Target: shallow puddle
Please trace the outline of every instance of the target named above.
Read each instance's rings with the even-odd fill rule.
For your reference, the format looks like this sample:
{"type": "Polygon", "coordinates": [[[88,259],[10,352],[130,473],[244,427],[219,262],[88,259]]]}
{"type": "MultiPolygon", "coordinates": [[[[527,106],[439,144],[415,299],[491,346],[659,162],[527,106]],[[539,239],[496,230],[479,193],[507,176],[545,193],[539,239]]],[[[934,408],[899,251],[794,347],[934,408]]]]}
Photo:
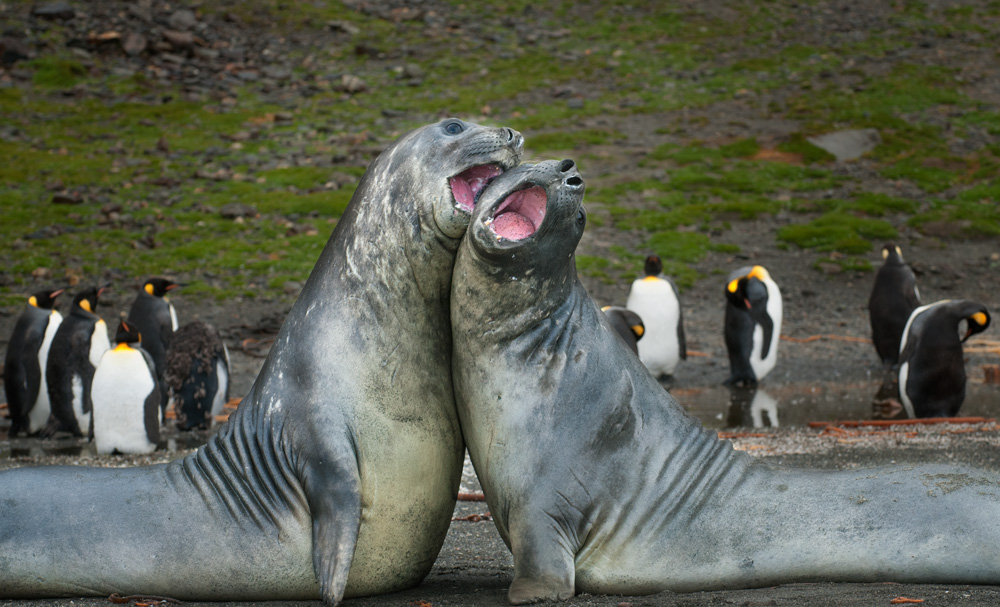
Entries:
{"type": "MultiPolygon", "coordinates": [[[[762,385],[756,389],[731,388],[726,386],[686,389],[681,388],[669,390],[687,411],[704,423],[706,427],[717,429],[739,427],[755,428],[801,426],[809,423],[845,420],[906,419],[905,411],[891,404],[880,381],[872,380],[855,383],[831,382],[807,384],[762,385]]],[[[969,382],[965,400],[958,414],[963,417],[992,417],[1000,415],[1000,386],[969,382]]]]}

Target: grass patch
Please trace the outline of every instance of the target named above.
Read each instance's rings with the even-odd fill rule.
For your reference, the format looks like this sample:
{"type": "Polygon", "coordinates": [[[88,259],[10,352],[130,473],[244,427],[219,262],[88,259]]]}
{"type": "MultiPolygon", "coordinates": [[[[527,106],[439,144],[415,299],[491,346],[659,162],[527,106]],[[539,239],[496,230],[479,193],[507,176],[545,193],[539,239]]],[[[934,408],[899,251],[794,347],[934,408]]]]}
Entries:
{"type": "Polygon", "coordinates": [[[872,248],[871,238],[880,241],[896,238],[898,234],[895,228],[886,221],[861,217],[839,211],[824,215],[806,224],[784,226],[778,230],[777,238],[781,241],[796,245],[801,248],[808,248],[820,251],[836,251],[848,254],[861,254],[869,252],[872,248]]]}

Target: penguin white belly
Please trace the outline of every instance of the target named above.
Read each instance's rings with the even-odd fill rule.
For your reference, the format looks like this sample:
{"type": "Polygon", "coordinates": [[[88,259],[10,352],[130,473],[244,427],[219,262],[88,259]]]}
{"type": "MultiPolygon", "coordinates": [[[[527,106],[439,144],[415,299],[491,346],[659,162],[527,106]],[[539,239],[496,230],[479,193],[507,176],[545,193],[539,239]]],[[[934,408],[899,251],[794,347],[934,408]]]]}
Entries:
{"type": "Polygon", "coordinates": [[[908,418],[912,419],[916,418],[915,410],[912,402],[906,392],[906,385],[908,378],[909,366],[909,362],[905,362],[899,367],[898,376],[898,392],[907,414],[908,418]]]}
{"type": "Polygon", "coordinates": [[[215,416],[222,415],[226,401],[226,396],[228,392],[228,372],[227,361],[220,359],[216,361],[217,389],[213,399],[211,410],[212,419],[213,424],[215,416]]]}
{"type": "Polygon", "coordinates": [[[41,346],[38,352],[39,367],[44,375],[41,379],[37,398],[28,415],[28,434],[34,434],[40,431],[47,423],[51,413],[51,404],[44,373],[47,368],[48,356],[52,341],[58,328],[62,322],[63,318],[59,312],[54,311],[50,314],[41,346]]]}
{"type": "Polygon", "coordinates": [[[663,374],[672,375],[680,359],[679,345],[677,333],[680,316],[679,302],[672,287],[668,282],[661,280],[640,279],[634,282],[626,303],[626,308],[638,314],[643,321],[644,331],[642,338],[637,343],[639,357],[641,361],[654,376],[663,374]]]}
{"type": "Polygon", "coordinates": [[[90,341],[89,359],[92,365],[96,368],[100,363],[105,352],[110,349],[110,341],[108,337],[106,323],[102,320],[98,320],[95,324],[93,332],[90,341]]]}
{"type": "Polygon", "coordinates": [[[82,377],[78,374],[74,373],[71,378],[72,408],[73,413],[81,433],[85,436],[87,435],[90,427],[90,422],[91,412],[84,412],[84,386],[82,377]]]}
{"type": "Polygon", "coordinates": [[[176,332],[178,330],[179,326],[178,320],[175,308],[172,303],[168,303],[169,315],[170,315],[172,332],[176,332]]]}
{"type": "Polygon", "coordinates": [[[766,357],[762,357],[764,336],[762,326],[755,325],[753,336],[753,346],[751,351],[750,362],[752,368],[758,381],[762,380],[776,365],[778,346],[781,329],[783,308],[780,291],[775,282],[768,278],[765,282],[768,293],[768,297],[766,307],[767,313],[773,324],[770,346],[766,357]]]}
{"type": "Polygon", "coordinates": [[[155,450],[157,445],[149,440],[145,425],[145,415],[146,399],[156,388],[151,372],[141,352],[130,348],[108,350],[94,374],[91,393],[93,405],[94,427],[94,438],[98,453],[107,454],[116,451],[129,454],[149,453],[155,450]]]}

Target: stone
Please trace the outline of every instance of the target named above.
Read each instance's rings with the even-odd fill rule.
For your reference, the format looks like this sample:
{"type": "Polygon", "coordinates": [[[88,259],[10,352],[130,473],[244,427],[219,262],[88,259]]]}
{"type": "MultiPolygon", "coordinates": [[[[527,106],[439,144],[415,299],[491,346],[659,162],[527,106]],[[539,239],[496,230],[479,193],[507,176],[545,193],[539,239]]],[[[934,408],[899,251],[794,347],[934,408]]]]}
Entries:
{"type": "Polygon", "coordinates": [[[228,219],[233,219],[245,217],[253,217],[257,214],[257,210],[252,206],[242,203],[232,203],[222,206],[219,210],[219,212],[222,217],[228,219]]]}
{"type": "Polygon", "coordinates": [[[43,18],[50,19],[56,19],[67,20],[75,18],[75,9],[66,2],[56,1],[34,6],[32,10],[32,15],[43,18]]]}
{"type": "Polygon", "coordinates": [[[856,159],[875,148],[881,141],[878,131],[872,127],[865,129],[857,129],[845,130],[807,138],[808,142],[835,156],[838,163],[856,159]]]}
{"type": "Polygon", "coordinates": [[[198,22],[196,15],[191,10],[185,9],[180,9],[173,12],[168,18],[167,23],[172,29],[180,31],[187,31],[195,27],[198,22]]]}
{"type": "Polygon", "coordinates": [[[121,41],[122,48],[127,55],[134,56],[141,54],[148,46],[148,42],[145,36],[140,33],[134,32],[128,32],[121,41]]]}

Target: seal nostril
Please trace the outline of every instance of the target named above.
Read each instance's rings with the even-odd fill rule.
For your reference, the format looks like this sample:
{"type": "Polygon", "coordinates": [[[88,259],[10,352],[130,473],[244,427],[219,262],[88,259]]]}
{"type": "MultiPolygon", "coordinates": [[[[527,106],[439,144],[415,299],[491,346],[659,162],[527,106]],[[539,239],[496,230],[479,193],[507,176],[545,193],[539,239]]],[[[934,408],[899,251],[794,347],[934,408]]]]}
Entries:
{"type": "Polygon", "coordinates": [[[566,184],[569,186],[576,187],[583,185],[583,179],[578,176],[573,176],[566,180],[566,184]]]}
{"type": "Polygon", "coordinates": [[[508,143],[514,141],[516,137],[514,132],[513,129],[507,128],[505,128],[508,143]]]}
{"type": "Polygon", "coordinates": [[[575,166],[574,160],[567,159],[562,161],[560,165],[560,172],[567,172],[573,169],[575,166]]]}

